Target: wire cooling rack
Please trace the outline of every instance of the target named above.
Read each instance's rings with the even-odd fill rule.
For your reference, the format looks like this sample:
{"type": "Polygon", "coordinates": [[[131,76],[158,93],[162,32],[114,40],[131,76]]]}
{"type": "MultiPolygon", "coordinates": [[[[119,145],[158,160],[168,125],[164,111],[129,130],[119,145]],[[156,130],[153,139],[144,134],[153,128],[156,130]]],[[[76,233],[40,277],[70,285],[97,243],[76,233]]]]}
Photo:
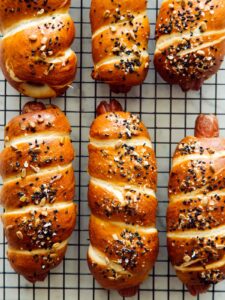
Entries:
{"type": "MultiPolygon", "coordinates": [[[[71,238],[65,259],[58,268],[54,269],[44,282],[34,285],[27,282],[24,278],[17,275],[11,268],[6,258],[6,251],[7,247],[2,228],[0,236],[0,300],[44,300],[49,299],[84,300],[111,300],[120,299],[117,293],[103,290],[93,279],[88,269],[86,261],[86,255],[88,243],[88,224],[89,212],[87,202],[87,186],[88,182],[87,167],[87,148],[89,127],[95,115],[95,108],[100,100],[116,96],[124,106],[126,110],[139,114],[148,128],[155,146],[158,162],[158,193],[159,207],[157,215],[157,226],[159,230],[160,242],[160,250],[157,262],[149,277],[142,285],[138,294],[132,299],[151,300],[162,300],[166,299],[177,300],[184,300],[193,299],[176,277],[174,272],[168,261],[166,248],[165,215],[167,204],[167,184],[172,154],[178,141],[186,135],[193,133],[193,127],[196,116],[200,113],[218,113],[221,129],[221,135],[225,136],[225,63],[218,74],[205,83],[200,91],[184,93],[177,87],[170,86],[161,80],[156,74],[152,64],[145,82],[142,87],[136,87],[126,95],[117,96],[110,93],[107,85],[93,82],[90,76],[92,67],[91,50],[91,37],[89,17],[90,0],[72,0],[71,14],[76,24],[77,35],[74,46],[79,59],[79,65],[77,77],[73,89],[68,90],[66,95],[54,100],[55,104],[65,111],[72,125],[72,139],[77,155],[74,165],[76,178],[76,201],[79,206],[79,212],[76,228],[71,238]]],[[[11,118],[19,113],[24,103],[31,100],[16,93],[0,74],[0,147],[3,148],[3,136],[4,126],[11,118]]],[[[155,46],[154,37],[154,29],[157,12],[161,2],[157,0],[149,0],[148,7],[148,12],[151,22],[150,52],[152,57],[155,46]]],[[[194,299],[214,300],[225,299],[225,281],[211,288],[208,293],[194,299]]]]}

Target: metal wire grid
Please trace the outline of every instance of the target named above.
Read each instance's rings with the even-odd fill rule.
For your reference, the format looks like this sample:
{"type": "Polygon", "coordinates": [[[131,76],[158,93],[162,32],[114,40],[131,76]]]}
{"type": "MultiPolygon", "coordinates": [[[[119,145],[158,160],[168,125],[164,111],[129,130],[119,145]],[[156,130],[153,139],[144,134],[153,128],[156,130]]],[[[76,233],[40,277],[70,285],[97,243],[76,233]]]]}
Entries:
{"type": "MultiPolygon", "coordinates": [[[[151,65],[147,79],[142,87],[137,87],[125,96],[111,94],[107,86],[103,84],[93,82],[90,76],[92,67],[91,52],[91,37],[89,21],[89,14],[90,0],[72,0],[71,14],[75,21],[77,35],[74,45],[79,61],[78,73],[74,85],[74,89],[69,90],[66,95],[54,100],[55,104],[65,111],[71,123],[72,129],[72,139],[77,155],[74,165],[76,178],[76,201],[79,206],[79,211],[76,228],[71,238],[65,259],[58,268],[54,269],[45,281],[34,285],[29,283],[15,273],[10,267],[6,257],[7,246],[2,228],[0,239],[0,299],[8,300],[65,299],[73,299],[114,300],[120,298],[117,293],[103,290],[91,276],[86,263],[86,255],[88,243],[88,225],[89,211],[87,205],[87,192],[88,176],[86,171],[87,167],[87,155],[88,133],[91,122],[95,116],[95,108],[100,100],[115,97],[120,100],[126,110],[139,114],[149,130],[154,143],[158,162],[158,193],[159,207],[157,215],[157,227],[159,231],[160,243],[160,250],[157,262],[148,279],[143,283],[138,294],[132,299],[143,300],[165,300],[184,300],[193,299],[176,277],[167,257],[165,227],[165,215],[167,204],[167,188],[168,174],[171,164],[171,157],[177,143],[184,136],[193,133],[194,120],[200,112],[218,114],[221,128],[221,135],[225,136],[225,62],[217,75],[204,84],[200,92],[182,93],[178,87],[169,86],[158,77],[151,65]]],[[[3,134],[5,124],[14,116],[20,112],[23,104],[30,99],[17,94],[9,85],[1,73],[0,78],[0,147],[3,148],[3,134]]],[[[150,52],[152,57],[154,50],[154,27],[158,9],[161,5],[161,0],[150,0],[148,6],[148,12],[151,22],[150,52]]],[[[216,286],[211,288],[207,294],[195,298],[197,299],[212,300],[225,299],[225,281],[216,286]]]]}

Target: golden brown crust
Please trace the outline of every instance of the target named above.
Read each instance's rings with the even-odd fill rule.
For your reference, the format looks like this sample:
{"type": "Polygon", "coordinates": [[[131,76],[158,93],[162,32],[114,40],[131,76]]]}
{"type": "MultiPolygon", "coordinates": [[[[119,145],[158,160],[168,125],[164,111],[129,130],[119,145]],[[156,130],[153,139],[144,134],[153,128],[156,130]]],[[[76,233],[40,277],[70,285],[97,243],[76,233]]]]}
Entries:
{"type": "Polygon", "coordinates": [[[181,141],[177,147],[173,157],[173,159],[175,159],[179,157],[184,157],[185,159],[185,155],[191,155],[195,154],[202,155],[213,155],[217,152],[223,151],[225,146],[225,138],[221,137],[217,137],[205,138],[204,137],[198,138],[195,136],[188,136],[181,140],[181,141]]]}
{"type": "Polygon", "coordinates": [[[136,191],[131,188],[122,188],[122,195],[125,200],[122,204],[117,198],[117,197],[103,187],[96,184],[91,181],[89,184],[88,196],[89,202],[89,206],[91,211],[95,211],[95,214],[98,218],[107,220],[120,221],[127,223],[135,224],[143,226],[148,226],[155,227],[156,216],[155,212],[157,208],[157,201],[155,197],[142,192],[143,191],[136,191]]]}
{"type": "Polygon", "coordinates": [[[154,152],[152,148],[143,145],[134,147],[136,149],[130,149],[130,147],[124,143],[117,149],[115,149],[104,147],[104,151],[102,147],[96,147],[91,144],[88,145],[89,151],[89,164],[88,166],[90,175],[96,178],[104,180],[108,180],[113,183],[121,183],[140,186],[144,186],[151,189],[155,190],[156,188],[157,173],[156,162],[154,152]]]}
{"type": "MultiPolygon", "coordinates": [[[[166,34],[173,33],[181,33],[185,30],[195,31],[194,30],[199,27],[199,23],[206,21],[208,30],[217,30],[224,29],[225,22],[224,18],[224,9],[223,5],[219,5],[220,3],[216,0],[210,0],[206,2],[201,0],[197,2],[193,1],[174,1],[168,0],[163,2],[160,10],[159,21],[160,19],[166,22],[162,23],[158,22],[156,26],[156,34],[158,38],[166,34]],[[177,18],[182,16],[185,19],[177,18]],[[190,15],[190,17],[187,16],[190,15]]],[[[201,28],[204,33],[204,29],[206,28],[201,28]]]]}
{"type": "Polygon", "coordinates": [[[216,117],[200,115],[196,122],[195,132],[198,137],[187,137],[182,140],[175,151],[169,182],[169,194],[170,202],[167,211],[168,251],[170,259],[176,270],[177,275],[188,288],[192,295],[204,292],[208,289],[210,284],[219,282],[225,278],[225,241],[224,236],[225,214],[225,204],[224,190],[225,186],[224,173],[225,138],[218,138],[218,125],[216,117]]]}
{"type": "MultiPolygon", "coordinates": [[[[92,0],[92,2],[90,14],[91,21],[92,33],[94,33],[97,29],[112,23],[116,19],[117,15],[115,15],[115,10],[118,6],[119,4],[120,8],[120,14],[122,15],[130,11],[131,12],[140,13],[146,10],[146,1],[142,0],[140,1],[136,1],[132,2],[128,0],[120,1],[116,0],[118,1],[113,2],[110,0],[101,1],[97,0],[92,0]],[[108,16],[104,18],[104,13],[106,10],[110,12],[109,13],[105,15],[108,16]]],[[[118,21],[120,20],[119,18],[118,21]]]]}
{"type": "Polygon", "coordinates": [[[69,136],[63,138],[63,144],[61,141],[62,137],[52,139],[44,138],[41,143],[36,143],[35,140],[32,142],[22,143],[15,146],[7,147],[1,152],[0,159],[0,172],[3,180],[9,178],[9,177],[20,176],[24,178],[29,175],[34,173],[38,173],[40,169],[49,169],[49,168],[61,166],[69,164],[74,158],[74,151],[72,146],[71,148],[71,141],[69,136]]]}
{"type": "Polygon", "coordinates": [[[222,62],[225,52],[225,40],[224,36],[225,26],[224,16],[225,12],[225,8],[219,0],[201,1],[188,0],[180,1],[168,0],[170,1],[163,1],[159,14],[156,26],[156,37],[157,41],[154,61],[155,67],[164,80],[171,84],[179,84],[184,91],[191,89],[198,90],[204,81],[217,72],[222,62]]]}
{"type": "Polygon", "coordinates": [[[225,209],[224,211],[225,196],[217,194],[216,191],[210,195],[197,196],[190,199],[186,199],[182,201],[175,201],[171,202],[168,208],[167,215],[167,226],[168,232],[190,230],[201,230],[214,228],[220,226],[225,225],[225,209]]]}
{"type": "Polygon", "coordinates": [[[223,175],[224,177],[224,170],[220,168],[225,163],[223,152],[225,148],[225,138],[206,138],[186,137],[181,141],[176,150],[173,158],[175,163],[177,159],[181,159],[180,163],[174,165],[170,173],[169,186],[169,195],[178,195],[182,193],[194,192],[197,188],[202,188],[203,194],[218,188],[222,189],[224,185],[223,175]],[[216,155],[219,151],[222,154],[216,157],[216,155]],[[191,155],[191,159],[186,159],[189,155],[191,155]],[[182,173],[179,171],[182,167],[182,173]]]}
{"type": "Polygon", "coordinates": [[[145,273],[149,271],[153,264],[156,258],[157,253],[157,249],[156,245],[158,241],[157,235],[157,231],[149,233],[142,232],[138,228],[131,229],[123,223],[121,225],[115,224],[115,225],[111,222],[104,221],[92,215],[90,219],[89,229],[90,233],[90,239],[91,245],[107,255],[110,260],[117,262],[121,260],[120,265],[127,271],[132,273],[134,272],[138,274],[141,272],[145,273]],[[134,253],[130,253],[130,249],[135,249],[134,253]]]}
{"type": "Polygon", "coordinates": [[[92,274],[103,288],[108,289],[118,289],[118,291],[125,289],[132,289],[134,288],[132,287],[137,285],[137,281],[143,282],[144,281],[146,277],[142,273],[131,276],[129,274],[123,274],[121,277],[115,276],[115,272],[110,268],[106,268],[106,266],[105,265],[97,264],[92,260],[90,256],[88,256],[87,259],[89,268],[92,274]],[[106,277],[110,277],[110,280],[106,280],[106,277]]]}
{"type": "Polygon", "coordinates": [[[157,257],[158,251],[158,236],[157,231],[149,233],[144,233],[137,229],[130,229],[121,223],[121,226],[98,219],[92,215],[90,221],[90,225],[89,229],[90,233],[90,239],[91,245],[106,255],[108,259],[122,266],[124,274],[115,277],[115,272],[110,266],[102,266],[93,263],[91,257],[88,258],[91,271],[95,277],[104,288],[121,290],[122,289],[131,288],[142,283],[146,277],[149,271],[153,266],[157,257]]]}
{"type": "Polygon", "coordinates": [[[91,6],[90,17],[92,29],[92,49],[94,65],[92,76],[95,80],[100,80],[110,84],[111,89],[115,92],[128,92],[132,86],[141,84],[144,80],[147,74],[149,63],[149,57],[147,53],[148,41],[150,33],[149,22],[146,13],[146,1],[142,0],[137,3],[119,0],[113,1],[108,1],[92,0],[91,6]]]}
{"type": "Polygon", "coordinates": [[[133,296],[137,291],[139,286],[147,276],[149,271],[154,266],[158,251],[158,236],[155,225],[157,202],[155,194],[157,175],[155,155],[151,147],[150,139],[146,128],[140,120],[132,114],[119,111],[109,112],[110,108],[119,107],[117,103],[111,107],[103,102],[98,110],[102,115],[98,116],[91,126],[90,133],[91,141],[89,145],[89,164],[88,169],[91,177],[88,196],[91,215],[89,231],[91,244],[88,253],[88,262],[90,270],[97,281],[106,289],[116,289],[122,296],[133,296]]]}
{"type": "Polygon", "coordinates": [[[177,271],[177,274],[184,284],[186,284],[189,290],[190,291],[194,289],[195,290],[195,294],[194,295],[201,293],[205,293],[209,288],[211,284],[215,284],[222,280],[224,280],[225,266],[223,266],[218,268],[204,271],[202,272],[191,272],[193,271],[187,272],[183,272],[177,271]]]}
{"type": "Polygon", "coordinates": [[[34,252],[26,251],[16,251],[12,249],[8,249],[7,254],[10,263],[13,269],[18,273],[23,275],[27,280],[34,283],[37,281],[43,281],[46,277],[48,273],[51,269],[56,267],[62,261],[64,256],[65,256],[67,245],[65,242],[63,245],[59,246],[55,245],[51,250],[45,250],[41,252],[33,251],[34,252]]]}
{"type": "Polygon", "coordinates": [[[223,258],[224,254],[225,241],[224,237],[218,236],[215,242],[212,241],[212,237],[199,237],[185,238],[169,237],[167,241],[168,243],[168,251],[171,263],[174,265],[180,266],[180,265],[192,267],[198,265],[200,259],[206,265],[217,261],[223,258]]]}
{"type": "Polygon", "coordinates": [[[209,185],[213,185],[215,178],[215,174],[218,174],[221,169],[221,165],[224,165],[225,161],[225,157],[221,157],[213,159],[208,155],[208,157],[204,158],[198,155],[198,159],[190,160],[174,166],[171,173],[169,184],[169,193],[171,190],[173,194],[185,193],[192,192],[196,191],[198,189],[203,188],[209,185]],[[180,171],[182,167],[182,174],[180,171]]]}
{"type": "Polygon", "coordinates": [[[75,180],[73,168],[74,167],[70,166],[58,171],[56,176],[55,171],[51,173],[43,174],[40,176],[36,173],[28,177],[24,178],[17,178],[16,180],[5,183],[0,191],[0,197],[1,205],[7,210],[11,210],[20,208],[29,205],[37,205],[41,203],[51,204],[55,204],[61,202],[70,202],[73,197],[75,192],[75,188],[74,184],[75,180]]]}
{"type": "Polygon", "coordinates": [[[3,214],[2,219],[3,225],[5,229],[5,233],[8,243],[8,245],[14,249],[31,251],[37,249],[51,249],[54,243],[60,243],[69,238],[75,225],[76,207],[72,202],[68,204],[62,204],[61,206],[41,207],[28,207],[29,211],[15,211],[3,214]]]}
{"type": "Polygon", "coordinates": [[[32,282],[45,279],[49,270],[58,265],[63,258],[66,248],[68,239],[72,233],[76,220],[76,207],[73,203],[75,179],[72,164],[74,152],[69,136],[70,126],[66,117],[57,107],[51,106],[47,108],[39,103],[27,103],[23,109],[25,113],[11,120],[6,127],[5,136],[5,148],[0,155],[0,172],[4,182],[0,195],[0,201],[6,210],[2,217],[5,232],[9,247],[8,256],[11,264],[16,271],[32,282]],[[50,134],[46,134],[48,122],[50,134]]]}
{"type": "Polygon", "coordinates": [[[103,114],[93,121],[90,131],[90,137],[94,139],[117,139],[128,140],[133,137],[140,138],[149,138],[148,132],[146,128],[136,115],[126,112],[118,111],[120,112],[115,112],[107,114],[103,114]]]}
{"type": "Polygon", "coordinates": [[[45,109],[38,112],[38,111],[28,113],[25,115],[20,115],[15,117],[6,125],[5,130],[5,143],[11,142],[14,139],[20,137],[24,137],[31,134],[38,133],[46,134],[59,133],[57,134],[66,133],[64,134],[70,133],[71,130],[70,125],[68,120],[62,111],[58,107],[51,105],[45,109]]]}
{"type": "Polygon", "coordinates": [[[45,6],[43,6],[43,0],[29,1],[29,5],[26,0],[18,1],[20,0],[1,0],[0,7],[0,29],[4,34],[4,30],[10,27],[15,25],[15,23],[20,22],[33,17],[42,17],[53,13],[57,10],[65,11],[69,8],[71,0],[47,0],[45,6]]]}
{"type": "MultiPolygon", "coordinates": [[[[37,3],[35,13],[33,13],[34,8],[33,3],[27,13],[22,0],[22,4],[16,3],[12,3],[12,1],[5,1],[0,7],[0,23],[5,26],[10,26],[13,21],[15,28],[6,33],[0,44],[0,61],[1,67],[5,76],[12,86],[25,95],[37,98],[41,98],[54,97],[63,93],[73,81],[76,71],[77,59],[75,54],[70,48],[75,35],[75,31],[74,24],[71,18],[67,13],[69,6],[69,1],[65,1],[61,4],[57,3],[50,3],[46,6],[37,3]],[[1,18],[5,5],[10,4],[6,2],[10,2],[11,10],[15,10],[21,6],[21,10],[15,20],[13,15],[7,22],[2,21],[1,18]],[[40,10],[42,18],[38,21],[38,9],[42,5],[40,10]],[[17,20],[25,22],[23,25],[16,23],[17,20]],[[26,17],[22,18],[23,8],[26,17]],[[26,22],[31,22],[29,28],[26,22]],[[15,48],[15,43],[21,46],[15,48]],[[64,13],[60,13],[62,7],[64,13]],[[53,11],[56,15],[50,15],[53,11]]],[[[8,7],[4,13],[9,13],[10,7],[8,7]]]]}

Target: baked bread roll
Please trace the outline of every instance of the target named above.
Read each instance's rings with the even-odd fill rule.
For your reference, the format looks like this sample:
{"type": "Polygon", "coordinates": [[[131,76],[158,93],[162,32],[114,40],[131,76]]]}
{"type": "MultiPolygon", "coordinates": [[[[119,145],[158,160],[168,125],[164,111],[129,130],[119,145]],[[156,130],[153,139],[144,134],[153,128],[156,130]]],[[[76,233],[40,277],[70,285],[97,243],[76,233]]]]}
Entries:
{"type": "Polygon", "coordinates": [[[74,158],[74,152],[70,138],[70,125],[64,114],[55,106],[46,107],[41,103],[31,102],[26,104],[23,110],[23,114],[13,118],[5,128],[5,147],[0,156],[0,171],[3,181],[3,186],[0,192],[0,201],[5,210],[2,217],[6,237],[8,241],[8,259],[14,270],[32,282],[44,280],[50,270],[58,265],[62,260],[66,251],[68,240],[75,226],[76,214],[76,207],[73,203],[75,184],[72,162],[74,158]]]}
{"type": "Polygon", "coordinates": [[[147,0],[132,1],[128,0],[117,0],[113,1],[109,0],[92,0],[91,5],[90,17],[92,32],[92,53],[94,64],[94,69],[92,75],[93,79],[102,81],[109,84],[113,92],[128,92],[132,86],[139,85],[144,81],[148,71],[149,66],[148,41],[150,34],[150,28],[146,10],[147,0]]]}
{"type": "Polygon", "coordinates": [[[197,1],[191,0],[182,0],[178,1],[172,0],[164,0],[159,13],[156,26],[156,39],[157,39],[154,62],[156,69],[164,80],[171,84],[179,84],[184,91],[193,90],[198,90],[206,79],[207,79],[217,72],[221,64],[225,54],[225,6],[223,1],[217,0],[201,0],[197,1]]]}
{"type": "Polygon", "coordinates": [[[195,295],[206,291],[210,285],[225,279],[225,241],[224,237],[225,219],[225,212],[224,208],[225,198],[224,190],[225,186],[224,174],[225,156],[225,139],[219,137],[219,132],[217,118],[214,116],[201,115],[197,118],[195,130],[195,136],[190,136],[183,139],[178,146],[173,157],[173,163],[169,181],[169,205],[167,213],[168,247],[169,257],[176,270],[177,275],[180,279],[187,287],[191,294],[195,295]]]}
{"type": "Polygon", "coordinates": [[[122,296],[133,296],[137,291],[139,286],[144,280],[155,263],[158,252],[158,234],[155,226],[157,203],[156,195],[157,169],[155,156],[147,129],[136,115],[127,112],[123,112],[119,103],[114,100],[109,104],[102,102],[96,111],[100,114],[94,121],[90,130],[89,159],[88,171],[91,177],[89,185],[88,196],[91,215],[89,228],[90,238],[90,246],[88,252],[88,262],[90,270],[94,277],[104,288],[118,290],[122,296]]]}
{"type": "Polygon", "coordinates": [[[34,98],[44,98],[55,97],[64,93],[73,80],[75,76],[77,64],[77,59],[75,54],[70,48],[74,38],[75,32],[74,24],[68,12],[70,4],[70,0],[49,0],[45,1],[41,0],[31,1],[5,0],[1,0],[0,7],[0,29],[3,36],[0,45],[0,65],[5,76],[9,83],[21,93],[34,98]]]}

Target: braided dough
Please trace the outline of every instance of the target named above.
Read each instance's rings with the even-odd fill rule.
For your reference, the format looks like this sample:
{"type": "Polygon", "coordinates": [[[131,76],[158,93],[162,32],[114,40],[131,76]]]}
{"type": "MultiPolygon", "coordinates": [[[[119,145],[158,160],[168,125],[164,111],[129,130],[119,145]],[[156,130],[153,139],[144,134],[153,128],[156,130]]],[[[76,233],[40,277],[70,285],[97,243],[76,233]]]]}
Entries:
{"type": "Polygon", "coordinates": [[[122,112],[118,102],[112,101],[109,105],[103,101],[98,108],[98,113],[103,113],[95,119],[90,129],[89,162],[88,170],[91,177],[88,191],[89,205],[91,210],[90,227],[90,245],[88,253],[88,262],[90,270],[98,282],[106,289],[116,289],[124,296],[131,296],[137,292],[138,287],[144,280],[156,261],[158,250],[158,235],[155,225],[157,202],[155,193],[156,189],[157,173],[156,161],[149,135],[146,128],[136,115],[126,112],[122,112]]]}
{"type": "Polygon", "coordinates": [[[74,152],[69,135],[71,130],[69,122],[63,113],[55,106],[46,107],[41,103],[33,102],[25,105],[22,115],[13,118],[5,128],[5,148],[0,155],[0,171],[3,181],[3,186],[0,192],[0,201],[5,209],[2,219],[8,244],[8,258],[14,270],[30,281],[44,280],[50,270],[59,264],[65,255],[68,240],[74,228],[76,219],[76,207],[73,203],[75,185],[75,181],[72,163],[74,156],[74,152]]]}
{"type": "Polygon", "coordinates": [[[178,146],[173,157],[173,163],[170,175],[169,186],[169,205],[167,213],[168,247],[169,256],[178,276],[187,287],[192,295],[204,292],[208,289],[210,284],[219,282],[225,278],[225,195],[224,191],[225,187],[224,167],[225,163],[225,139],[219,137],[218,123],[215,116],[210,116],[200,115],[196,121],[195,136],[190,136],[183,139],[178,146]]]}
{"type": "Polygon", "coordinates": [[[221,64],[225,54],[225,1],[217,0],[164,0],[159,13],[156,28],[156,39],[157,39],[154,62],[156,69],[164,80],[171,84],[179,84],[184,91],[192,89],[197,90],[200,88],[203,82],[217,72],[221,64]]]}
{"type": "Polygon", "coordinates": [[[3,35],[0,45],[0,65],[5,76],[12,86],[18,90],[22,94],[35,98],[42,98],[55,97],[64,93],[73,80],[75,76],[77,64],[77,59],[75,54],[70,48],[74,38],[75,32],[73,21],[68,12],[70,4],[70,0],[40,0],[34,1],[28,0],[1,0],[0,7],[0,30],[3,35]]]}
{"type": "Polygon", "coordinates": [[[149,65],[149,56],[147,51],[148,45],[148,40],[150,33],[150,28],[146,10],[147,2],[144,0],[135,1],[125,0],[117,0],[113,1],[109,0],[92,0],[91,7],[90,16],[92,31],[92,52],[94,64],[94,70],[92,74],[93,79],[103,81],[109,84],[113,92],[128,92],[132,86],[141,84],[146,77],[149,65]]]}

